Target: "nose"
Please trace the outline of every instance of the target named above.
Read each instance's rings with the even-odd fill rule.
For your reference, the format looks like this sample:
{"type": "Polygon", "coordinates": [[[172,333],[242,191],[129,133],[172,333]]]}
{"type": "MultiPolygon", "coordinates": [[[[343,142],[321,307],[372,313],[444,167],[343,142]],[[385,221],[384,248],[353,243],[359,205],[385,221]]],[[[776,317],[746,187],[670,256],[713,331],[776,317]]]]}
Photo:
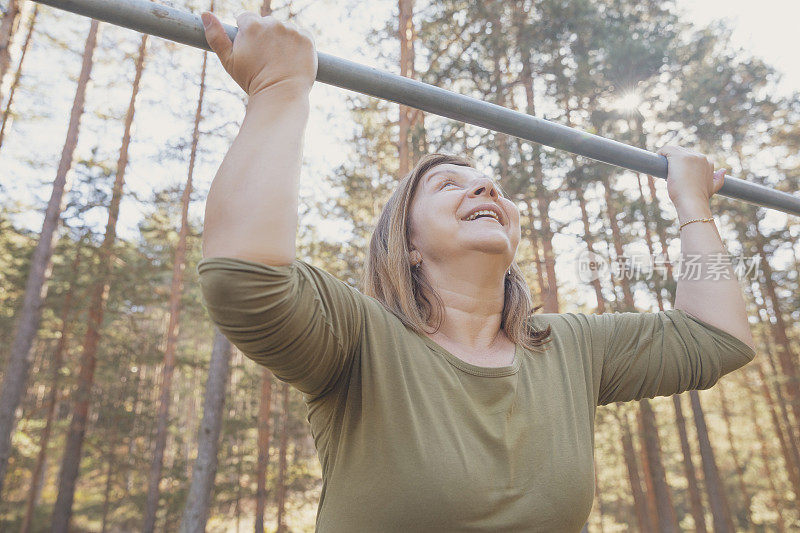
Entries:
{"type": "Polygon", "coordinates": [[[492,180],[486,177],[481,177],[476,179],[476,182],[472,186],[469,192],[470,196],[479,196],[483,194],[487,194],[492,198],[497,198],[499,195],[497,188],[492,180]]]}

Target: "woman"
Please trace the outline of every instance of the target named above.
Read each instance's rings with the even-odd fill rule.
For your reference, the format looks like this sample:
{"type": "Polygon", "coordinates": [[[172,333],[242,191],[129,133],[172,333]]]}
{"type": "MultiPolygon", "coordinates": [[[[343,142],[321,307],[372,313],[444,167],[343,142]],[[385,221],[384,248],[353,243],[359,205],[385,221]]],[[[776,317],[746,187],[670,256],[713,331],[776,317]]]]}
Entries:
{"type": "MultiPolygon", "coordinates": [[[[233,45],[214,16],[203,14],[208,41],[228,72],[250,96],[244,121],[215,178],[208,197],[204,234],[204,258],[198,267],[208,311],[216,324],[245,354],[303,392],[324,478],[317,518],[317,531],[578,531],[586,521],[593,501],[593,424],[596,405],[708,388],[725,374],[751,361],[755,354],[738,280],[681,279],[674,309],[657,313],[531,314],[530,294],[514,259],[520,236],[519,212],[495,183],[463,158],[436,154],[423,158],[401,182],[382,213],[371,242],[363,293],[295,257],[298,181],[309,91],[317,73],[312,36],[295,26],[247,13],[238,17],[239,33],[233,45]]],[[[724,250],[712,220],[707,202],[723,181],[703,155],[669,146],[661,151],[670,159],[669,193],[679,213],[683,254],[724,250]]]]}

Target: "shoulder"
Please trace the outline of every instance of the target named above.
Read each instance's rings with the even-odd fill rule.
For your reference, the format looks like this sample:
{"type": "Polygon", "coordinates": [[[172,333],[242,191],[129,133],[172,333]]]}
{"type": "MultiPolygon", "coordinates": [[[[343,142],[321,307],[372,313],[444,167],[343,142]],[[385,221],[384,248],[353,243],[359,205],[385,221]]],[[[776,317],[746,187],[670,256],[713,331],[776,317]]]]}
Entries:
{"type": "Polygon", "coordinates": [[[599,314],[576,312],[566,312],[564,313],[549,313],[533,314],[532,319],[534,327],[539,330],[550,327],[550,340],[547,344],[567,358],[577,356],[581,358],[588,358],[602,348],[605,338],[609,336],[608,325],[599,314]]]}
{"type": "Polygon", "coordinates": [[[531,322],[534,328],[541,330],[550,327],[553,333],[561,335],[568,335],[570,332],[584,334],[588,332],[597,323],[597,319],[600,315],[575,312],[567,312],[565,313],[537,313],[531,316],[531,322]]]}
{"type": "Polygon", "coordinates": [[[299,271],[300,275],[314,281],[318,288],[335,288],[340,292],[345,292],[362,306],[365,320],[374,324],[378,324],[405,329],[402,321],[387,308],[382,302],[371,296],[364,294],[355,284],[345,280],[320,267],[298,259],[293,262],[292,266],[299,271]]]}

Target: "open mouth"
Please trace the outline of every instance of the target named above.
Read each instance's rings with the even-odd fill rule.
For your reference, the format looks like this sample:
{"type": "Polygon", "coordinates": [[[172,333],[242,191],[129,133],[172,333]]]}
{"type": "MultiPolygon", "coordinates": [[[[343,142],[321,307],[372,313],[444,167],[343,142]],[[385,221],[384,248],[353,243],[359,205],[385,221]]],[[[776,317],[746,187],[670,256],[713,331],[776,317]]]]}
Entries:
{"type": "Polygon", "coordinates": [[[474,213],[464,220],[466,221],[487,220],[492,220],[500,224],[498,214],[493,211],[489,210],[481,210],[474,213]]]}

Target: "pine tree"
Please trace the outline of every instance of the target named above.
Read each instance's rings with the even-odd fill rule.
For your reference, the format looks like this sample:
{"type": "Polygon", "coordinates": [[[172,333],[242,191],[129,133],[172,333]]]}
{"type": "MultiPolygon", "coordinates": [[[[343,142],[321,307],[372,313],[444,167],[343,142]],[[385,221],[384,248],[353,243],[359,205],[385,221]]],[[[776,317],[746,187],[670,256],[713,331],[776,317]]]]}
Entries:
{"type": "Polygon", "coordinates": [[[22,13],[22,6],[23,0],[10,0],[3,16],[0,20],[0,101],[3,101],[2,89],[5,76],[9,68],[10,62],[10,49],[15,35],[18,29],[22,13]]]}
{"type": "Polygon", "coordinates": [[[186,255],[187,237],[189,229],[188,214],[192,191],[192,183],[198,144],[200,135],[200,124],[202,119],[208,55],[206,51],[203,55],[199,86],[199,92],[191,141],[188,174],[181,201],[181,219],[177,245],[175,249],[169,304],[169,319],[166,335],[166,340],[157,418],[157,426],[154,450],[149,477],[143,531],[150,532],[154,531],[159,497],[159,484],[161,480],[164,452],[166,446],[172,389],[172,382],[175,366],[179,319],[181,310],[181,301],[186,263],[186,255]]]}
{"type": "Polygon", "coordinates": [[[75,488],[79,472],[81,455],[91,402],[91,391],[94,380],[98,346],[102,330],[103,320],[112,273],[112,248],[116,239],[116,228],[123,191],[128,158],[131,130],[135,112],[135,106],[144,67],[148,35],[143,35],[139,47],[131,96],[125,119],[122,142],[116,167],[116,173],[104,239],[98,252],[100,271],[90,292],[91,303],[87,331],[83,342],[77,390],[74,394],[74,402],[60,474],[58,495],[53,513],[53,532],[68,532],[72,512],[75,488]]]}
{"type": "Polygon", "coordinates": [[[24,301],[17,320],[16,331],[0,394],[0,494],[2,490],[11,449],[11,437],[15,423],[15,415],[27,383],[32,355],[31,348],[40,324],[42,303],[46,294],[53,245],[62,209],[62,201],[77,142],[87,89],[91,74],[98,33],[98,21],[92,21],[84,49],[81,70],[73,103],[66,138],[38,242],[33,257],[26,284],[24,301]]]}
{"type": "Polygon", "coordinates": [[[75,294],[75,286],[78,280],[83,252],[83,238],[75,250],[75,256],[72,262],[72,274],[62,306],[60,331],[57,345],[51,363],[51,383],[46,405],[46,420],[44,428],[40,437],[39,450],[32,474],[24,518],[19,533],[27,533],[31,528],[35,504],[40,490],[40,482],[49,444],[59,394],[62,368],[67,350],[67,345],[70,333],[69,329],[75,294]]]}
{"type": "MultiPolygon", "coordinates": [[[[39,8],[39,4],[35,5],[28,22],[28,28],[26,36],[22,46],[20,56],[14,76],[11,84],[0,124],[0,148],[2,148],[3,141],[7,127],[9,126],[12,120],[12,106],[15,94],[20,82],[24,61],[27,54],[35,26],[39,8]]],[[[0,101],[2,99],[0,94],[0,101]]]]}
{"type": "Polygon", "coordinates": [[[180,525],[180,533],[192,533],[205,530],[210,508],[218,462],[219,441],[222,424],[222,416],[230,370],[230,361],[232,350],[231,343],[216,329],[204,398],[203,416],[198,437],[198,454],[193,466],[191,482],[180,525]]]}
{"type": "Polygon", "coordinates": [[[287,455],[289,436],[289,385],[282,382],[281,387],[282,396],[280,425],[281,429],[281,433],[279,453],[279,470],[277,494],[277,533],[285,533],[287,529],[285,522],[285,510],[287,491],[287,455]]]}

